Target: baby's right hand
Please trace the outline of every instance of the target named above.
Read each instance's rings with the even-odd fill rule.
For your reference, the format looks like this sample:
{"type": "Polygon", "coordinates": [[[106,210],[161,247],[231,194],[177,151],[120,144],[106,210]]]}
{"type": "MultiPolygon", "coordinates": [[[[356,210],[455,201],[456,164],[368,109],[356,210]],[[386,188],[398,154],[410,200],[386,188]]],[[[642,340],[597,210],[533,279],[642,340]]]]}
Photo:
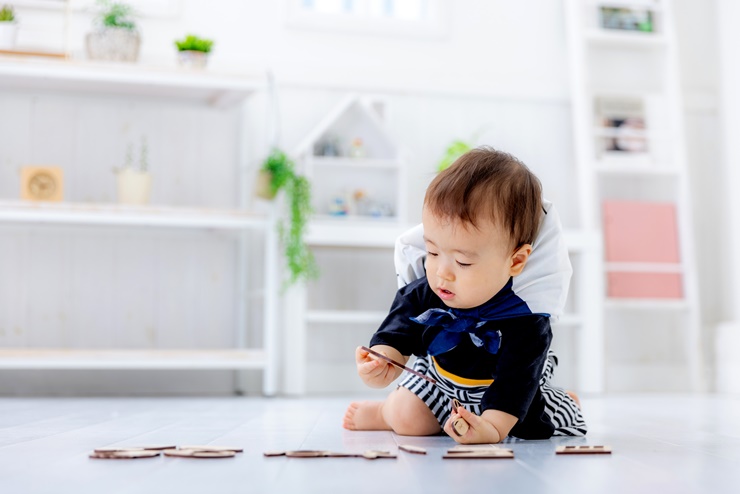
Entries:
{"type": "MultiPolygon", "coordinates": [[[[370,387],[377,388],[381,388],[385,387],[393,381],[397,376],[396,368],[391,364],[376,358],[358,346],[355,354],[358,373],[363,382],[370,387]]],[[[386,352],[378,352],[385,354],[386,352]]]]}

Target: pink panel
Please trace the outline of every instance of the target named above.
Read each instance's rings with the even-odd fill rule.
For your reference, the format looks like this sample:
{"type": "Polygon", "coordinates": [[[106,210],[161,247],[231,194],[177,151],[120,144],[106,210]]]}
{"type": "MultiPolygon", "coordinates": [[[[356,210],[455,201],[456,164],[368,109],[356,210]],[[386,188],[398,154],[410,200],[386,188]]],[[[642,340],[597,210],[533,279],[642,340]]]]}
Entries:
{"type": "Polygon", "coordinates": [[[681,273],[646,273],[624,272],[611,272],[607,273],[608,293],[608,297],[619,298],[661,298],[678,299],[683,298],[682,283],[681,273]]]}
{"type": "Polygon", "coordinates": [[[680,263],[675,204],[671,203],[639,202],[632,201],[604,201],[603,212],[606,260],[610,262],[647,262],[680,263]]]}

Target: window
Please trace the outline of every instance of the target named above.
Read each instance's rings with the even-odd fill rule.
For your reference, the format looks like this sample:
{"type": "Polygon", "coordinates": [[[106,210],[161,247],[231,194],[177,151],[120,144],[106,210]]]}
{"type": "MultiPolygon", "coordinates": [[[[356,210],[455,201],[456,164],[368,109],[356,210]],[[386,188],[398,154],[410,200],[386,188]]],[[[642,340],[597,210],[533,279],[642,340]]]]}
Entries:
{"type": "Polygon", "coordinates": [[[292,27],[314,29],[329,31],[339,31],[381,35],[392,34],[414,37],[440,36],[446,34],[446,20],[444,0],[288,0],[288,25],[292,27]]]}

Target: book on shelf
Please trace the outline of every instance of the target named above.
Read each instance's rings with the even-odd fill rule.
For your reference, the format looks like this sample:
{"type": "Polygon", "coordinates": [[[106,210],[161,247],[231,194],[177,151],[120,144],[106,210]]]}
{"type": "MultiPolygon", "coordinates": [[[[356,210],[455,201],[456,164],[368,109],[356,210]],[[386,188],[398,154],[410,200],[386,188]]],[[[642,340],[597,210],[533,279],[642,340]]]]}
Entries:
{"type": "Polygon", "coordinates": [[[648,152],[644,104],[642,100],[637,98],[620,98],[600,97],[595,100],[595,117],[596,133],[598,141],[597,150],[599,157],[611,154],[623,154],[627,155],[636,154],[643,155],[648,152]]]}
{"type": "Polygon", "coordinates": [[[601,28],[610,30],[629,31],[648,33],[654,33],[654,14],[653,10],[646,6],[631,6],[599,5],[599,22],[601,28]]]}

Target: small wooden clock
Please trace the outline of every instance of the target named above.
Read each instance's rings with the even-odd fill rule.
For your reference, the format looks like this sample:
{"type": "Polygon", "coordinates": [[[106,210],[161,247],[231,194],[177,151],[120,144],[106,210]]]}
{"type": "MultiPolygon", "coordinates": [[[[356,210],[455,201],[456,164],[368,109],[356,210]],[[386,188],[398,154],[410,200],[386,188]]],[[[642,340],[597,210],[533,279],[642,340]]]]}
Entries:
{"type": "Polygon", "coordinates": [[[21,169],[21,198],[25,200],[38,201],[47,201],[58,202],[63,200],[63,172],[60,167],[50,166],[23,166],[21,169]]]}

